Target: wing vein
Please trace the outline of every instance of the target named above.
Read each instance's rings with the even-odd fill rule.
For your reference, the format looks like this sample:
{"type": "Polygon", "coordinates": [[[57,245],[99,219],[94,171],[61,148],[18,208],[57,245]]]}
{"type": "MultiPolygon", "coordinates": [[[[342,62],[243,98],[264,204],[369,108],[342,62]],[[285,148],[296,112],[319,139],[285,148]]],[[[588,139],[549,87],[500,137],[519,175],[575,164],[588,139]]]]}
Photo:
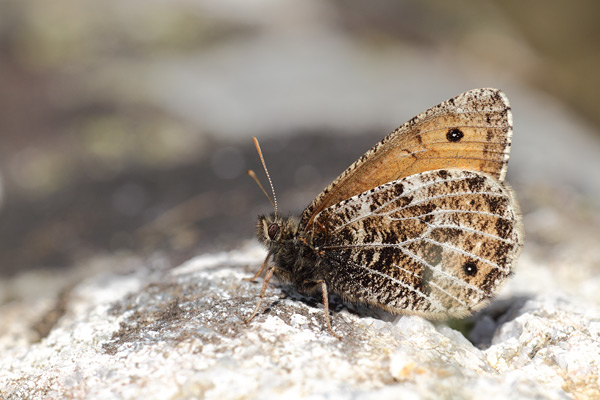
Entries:
{"type": "Polygon", "coordinates": [[[468,252],[464,250],[454,246],[452,246],[446,243],[437,241],[430,238],[425,237],[420,240],[434,244],[436,244],[440,246],[455,252],[472,258],[482,262],[489,265],[494,268],[500,270],[504,272],[509,272],[509,271],[497,264],[491,261],[477,255],[468,252]]]}
{"type": "MultiPolygon", "coordinates": [[[[439,180],[427,183],[414,188],[404,193],[400,196],[396,197],[385,203],[372,212],[375,213],[398,199],[399,198],[406,197],[419,190],[423,190],[434,185],[441,183],[447,183],[459,181],[464,180],[464,177],[458,177],[449,179],[439,180]]],[[[352,202],[346,201],[337,205],[338,210],[344,210],[352,206],[352,202]]],[[[392,185],[389,184],[385,184],[373,189],[373,193],[369,194],[372,195],[378,193],[375,189],[383,190],[388,188],[392,185]]],[[[354,220],[349,221],[348,223],[343,225],[342,227],[362,218],[364,216],[360,216],[354,220]]],[[[316,216],[315,221],[318,220],[319,216],[324,211],[322,211],[316,216]]]]}
{"type": "Polygon", "coordinates": [[[414,293],[428,301],[429,303],[434,305],[439,309],[444,309],[438,301],[436,301],[433,297],[429,296],[411,285],[405,283],[400,280],[393,277],[387,274],[372,269],[360,264],[352,263],[356,266],[366,271],[370,274],[377,275],[381,277],[386,278],[392,281],[414,293]]]}
{"type": "MultiPolygon", "coordinates": [[[[438,199],[469,195],[481,195],[504,196],[502,193],[488,192],[457,192],[443,195],[432,196],[415,202],[412,202],[404,206],[390,210],[389,213],[396,212],[427,202],[438,199]]],[[[374,215],[384,215],[377,212],[379,211],[400,198],[405,197],[420,189],[425,188],[439,182],[439,181],[429,185],[425,185],[408,192],[385,203],[370,213],[362,215],[360,214],[356,217],[336,227],[333,232],[338,232],[342,229],[356,222],[374,215]]],[[[344,204],[340,208],[345,208],[350,206],[350,204],[344,204]]]]}
{"type": "Polygon", "coordinates": [[[512,244],[512,245],[516,244],[515,242],[492,234],[467,227],[458,225],[454,225],[450,224],[446,225],[435,225],[425,222],[428,226],[432,226],[436,229],[442,228],[457,229],[468,232],[477,234],[503,242],[508,244],[512,244]]]}
{"type": "MultiPolygon", "coordinates": [[[[485,294],[482,290],[473,285],[472,285],[465,281],[460,279],[455,276],[444,271],[442,269],[432,265],[417,255],[406,248],[400,247],[401,251],[406,254],[411,258],[422,264],[426,265],[431,270],[437,272],[461,286],[471,289],[482,294],[485,294]]],[[[455,298],[457,302],[461,302],[459,299],[455,298]]],[[[439,288],[441,290],[445,292],[443,289],[439,288]]],[[[466,306],[463,302],[462,304],[466,306]]],[[[454,298],[453,296],[449,295],[450,296],[454,298]]]]}
{"type": "Polygon", "coordinates": [[[508,270],[491,261],[484,258],[443,242],[440,242],[427,237],[418,237],[420,238],[406,240],[400,243],[378,243],[356,244],[335,245],[323,246],[320,249],[331,250],[339,249],[360,248],[383,248],[388,247],[397,248],[401,248],[406,244],[422,241],[437,245],[455,252],[472,258],[487,264],[496,269],[498,269],[504,272],[509,272],[508,270]]]}

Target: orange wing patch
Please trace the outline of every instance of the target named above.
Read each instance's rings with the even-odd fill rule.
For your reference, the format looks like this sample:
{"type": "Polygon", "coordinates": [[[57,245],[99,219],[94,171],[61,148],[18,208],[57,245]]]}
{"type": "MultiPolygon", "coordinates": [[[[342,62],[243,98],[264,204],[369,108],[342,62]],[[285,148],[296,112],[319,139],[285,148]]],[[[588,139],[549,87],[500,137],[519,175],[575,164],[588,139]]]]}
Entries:
{"type": "Polygon", "coordinates": [[[300,225],[308,231],[318,213],[331,206],[379,185],[422,172],[447,168],[456,168],[487,173],[500,181],[504,180],[509,155],[512,132],[512,115],[508,101],[502,92],[496,89],[477,89],[462,94],[438,105],[420,114],[397,129],[368,151],[331,183],[303,212],[300,225]]]}

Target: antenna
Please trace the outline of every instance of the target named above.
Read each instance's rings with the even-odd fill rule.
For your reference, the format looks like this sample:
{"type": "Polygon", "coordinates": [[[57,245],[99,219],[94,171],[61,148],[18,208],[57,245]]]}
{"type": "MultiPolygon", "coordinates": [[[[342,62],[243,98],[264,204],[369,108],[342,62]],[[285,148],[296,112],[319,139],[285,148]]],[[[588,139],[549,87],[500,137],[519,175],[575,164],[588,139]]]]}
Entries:
{"type": "Polygon", "coordinates": [[[247,170],[247,174],[252,178],[253,178],[258,185],[266,196],[274,208],[275,208],[275,205],[273,201],[266,191],[263,186],[258,179],[258,178],[253,170],[247,170]]]}
{"type": "Polygon", "coordinates": [[[247,173],[254,179],[270,201],[274,208],[275,214],[277,217],[278,213],[277,201],[274,188],[265,162],[262,153],[259,143],[256,137],[253,137],[253,140],[268,180],[271,188],[273,199],[271,199],[253,171],[248,169],[247,173]]]}

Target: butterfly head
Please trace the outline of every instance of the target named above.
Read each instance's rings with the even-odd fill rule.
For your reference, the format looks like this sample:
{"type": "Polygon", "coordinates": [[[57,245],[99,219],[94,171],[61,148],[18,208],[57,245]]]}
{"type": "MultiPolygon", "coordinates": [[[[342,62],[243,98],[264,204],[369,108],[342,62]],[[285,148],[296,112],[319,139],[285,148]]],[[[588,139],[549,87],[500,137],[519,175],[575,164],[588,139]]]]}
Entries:
{"type": "Polygon", "coordinates": [[[257,235],[259,239],[267,248],[271,248],[277,243],[287,240],[293,239],[297,235],[298,227],[298,219],[291,217],[282,217],[273,213],[269,215],[259,215],[257,223],[257,235]]]}

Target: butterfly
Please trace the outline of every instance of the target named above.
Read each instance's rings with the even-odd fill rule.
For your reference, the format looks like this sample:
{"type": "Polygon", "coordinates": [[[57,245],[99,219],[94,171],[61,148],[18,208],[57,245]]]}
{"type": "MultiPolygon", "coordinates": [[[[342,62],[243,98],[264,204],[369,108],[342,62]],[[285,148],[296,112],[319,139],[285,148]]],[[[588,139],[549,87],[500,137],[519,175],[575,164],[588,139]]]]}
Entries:
{"type": "Polygon", "coordinates": [[[253,281],[266,271],[260,296],[249,322],[257,315],[269,281],[274,274],[281,282],[293,285],[300,293],[311,295],[321,292],[327,328],[335,337],[329,318],[328,293],[338,294],[345,301],[365,303],[396,314],[411,314],[433,319],[466,316],[485,306],[501,286],[511,275],[523,245],[523,232],[518,203],[510,187],[504,183],[512,137],[512,113],[507,97],[499,89],[484,88],[468,91],[427,110],[408,121],[378,143],[350,166],[312,201],[299,217],[283,217],[278,214],[275,193],[258,142],[254,140],[273,193],[274,214],[258,216],[257,235],[269,252],[253,281]]]}

